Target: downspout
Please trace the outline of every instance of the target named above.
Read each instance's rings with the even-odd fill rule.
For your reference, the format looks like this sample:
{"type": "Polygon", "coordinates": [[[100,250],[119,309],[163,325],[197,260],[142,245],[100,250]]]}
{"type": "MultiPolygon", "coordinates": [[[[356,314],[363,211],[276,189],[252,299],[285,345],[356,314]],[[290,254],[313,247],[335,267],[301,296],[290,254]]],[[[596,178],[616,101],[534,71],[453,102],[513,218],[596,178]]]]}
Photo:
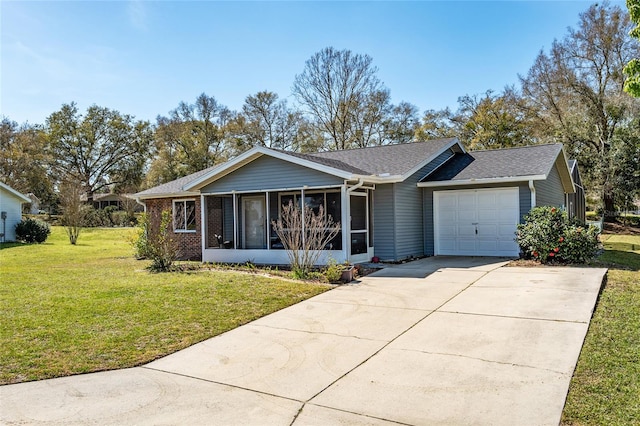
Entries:
{"type": "Polygon", "coordinates": [[[347,188],[347,192],[350,193],[357,189],[358,189],[364,185],[364,180],[361,178],[359,178],[358,183],[351,187],[347,188]]]}
{"type": "Polygon", "coordinates": [[[136,197],[135,202],[136,200],[136,203],[142,206],[143,206],[144,212],[145,213],[147,213],[147,207],[145,203],[141,201],[139,197],[136,197]]]}
{"type": "Polygon", "coordinates": [[[536,207],[536,192],[533,180],[529,180],[529,186],[531,193],[531,209],[535,207],[536,207]]]}

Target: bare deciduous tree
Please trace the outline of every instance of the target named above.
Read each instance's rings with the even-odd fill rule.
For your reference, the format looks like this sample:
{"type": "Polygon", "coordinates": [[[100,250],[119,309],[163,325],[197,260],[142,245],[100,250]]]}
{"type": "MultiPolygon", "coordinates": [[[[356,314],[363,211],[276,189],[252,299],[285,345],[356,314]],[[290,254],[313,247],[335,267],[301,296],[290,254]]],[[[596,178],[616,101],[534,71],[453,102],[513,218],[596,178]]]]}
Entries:
{"type": "Polygon", "coordinates": [[[354,118],[361,118],[365,112],[368,99],[374,94],[383,89],[382,84],[376,76],[377,68],[372,65],[372,58],[367,55],[355,54],[348,50],[338,50],[328,47],[315,54],[306,62],[304,72],[295,77],[293,88],[293,93],[301,104],[303,104],[314,117],[318,126],[327,136],[330,141],[330,148],[338,150],[348,149],[354,145],[356,137],[354,128],[355,122],[354,118]]]}
{"type": "Polygon", "coordinates": [[[63,180],[60,186],[59,197],[61,207],[63,215],[62,222],[66,230],[69,240],[72,245],[76,244],[82,229],[86,215],[88,206],[83,201],[81,197],[85,192],[81,183],[70,178],[63,180]]]}
{"type": "Polygon", "coordinates": [[[531,109],[537,111],[537,119],[544,124],[540,126],[542,140],[557,141],[565,143],[571,156],[579,160],[590,182],[600,187],[606,216],[615,212],[615,197],[614,178],[616,171],[611,158],[615,151],[614,136],[619,129],[628,123],[630,119],[638,114],[639,103],[623,91],[625,80],[623,69],[626,64],[640,53],[640,44],[628,35],[633,26],[627,14],[618,7],[605,3],[600,5],[596,4],[580,15],[580,21],[577,29],[571,29],[564,39],[554,42],[549,53],[541,52],[526,77],[521,78],[523,94],[528,100],[531,109]]]}
{"type": "Polygon", "coordinates": [[[235,142],[235,150],[241,152],[256,146],[261,146],[284,150],[299,151],[298,141],[304,120],[301,112],[288,107],[286,100],[279,100],[278,95],[272,92],[264,91],[247,97],[243,106],[242,111],[230,124],[231,139],[235,142]]]}
{"type": "Polygon", "coordinates": [[[292,202],[287,205],[283,205],[280,217],[272,223],[273,228],[287,252],[294,275],[300,278],[306,278],[311,270],[316,264],[322,252],[330,243],[335,236],[340,232],[341,226],[339,222],[335,223],[330,215],[325,215],[322,205],[316,214],[308,205],[301,208],[292,202]]]}

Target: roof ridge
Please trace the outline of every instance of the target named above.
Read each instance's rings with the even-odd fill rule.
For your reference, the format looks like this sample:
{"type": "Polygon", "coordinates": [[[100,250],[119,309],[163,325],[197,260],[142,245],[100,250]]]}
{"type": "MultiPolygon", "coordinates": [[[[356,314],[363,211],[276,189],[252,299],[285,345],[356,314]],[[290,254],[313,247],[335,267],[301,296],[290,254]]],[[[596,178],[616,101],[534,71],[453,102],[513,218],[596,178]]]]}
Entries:
{"type": "Polygon", "coordinates": [[[350,152],[364,150],[371,150],[377,148],[382,148],[396,146],[403,146],[420,144],[441,141],[448,141],[456,139],[454,136],[450,138],[442,138],[432,139],[420,141],[413,141],[405,143],[394,143],[382,145],[378,145],[362,147],[354,148],[333,150],[313,152],[314,153],[305,153],[311,155],[339,152],[350,152]]]}
{"type": "Polygon", "coordinates": [[[529,145],[517,146],[512,147],[496,148],[487,149],[479,150],[467,151],[470,153],[486,152],[511,150],[522,149],[541,147],[548,146],[558,146],[562,147],[564,144],[557,142],[552,143],[534,144],[529,145]]]}

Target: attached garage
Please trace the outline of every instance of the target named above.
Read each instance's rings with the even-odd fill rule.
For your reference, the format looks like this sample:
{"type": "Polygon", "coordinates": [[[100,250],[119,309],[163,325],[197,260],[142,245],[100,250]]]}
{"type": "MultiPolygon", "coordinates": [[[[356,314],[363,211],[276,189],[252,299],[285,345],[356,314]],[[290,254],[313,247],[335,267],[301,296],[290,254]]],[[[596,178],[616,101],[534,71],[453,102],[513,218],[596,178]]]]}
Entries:
{"type": "Polygon", "coordinates": [[[519,198],[519,189],[515,187],[501,188],[434,191],[433,195],[434,209],[434,239],[436,255],[489,256],[498,256],[517,257],[519,253],[519,247],[514,240],[517,225],[520,217],[519,198]]]}

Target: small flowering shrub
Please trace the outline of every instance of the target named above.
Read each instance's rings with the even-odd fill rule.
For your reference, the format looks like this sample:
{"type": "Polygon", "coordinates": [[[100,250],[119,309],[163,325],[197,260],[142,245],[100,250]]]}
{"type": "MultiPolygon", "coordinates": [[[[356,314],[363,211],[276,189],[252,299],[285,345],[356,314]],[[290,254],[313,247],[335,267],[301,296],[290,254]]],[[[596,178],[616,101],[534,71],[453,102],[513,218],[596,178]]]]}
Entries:
{"type": "Polygon", "coordinates": [[[552,261],[568,263],[585,263],[594,257],[599,247],[598,236],[598,229],[594,227],[587,228],[568,219],[565,211],[553,207],[544,206],[533,208],[525,218],[525,223],[517,226],[516,240],[520,247],[525,258],[531,258],[544,263],[552,261]]]}

